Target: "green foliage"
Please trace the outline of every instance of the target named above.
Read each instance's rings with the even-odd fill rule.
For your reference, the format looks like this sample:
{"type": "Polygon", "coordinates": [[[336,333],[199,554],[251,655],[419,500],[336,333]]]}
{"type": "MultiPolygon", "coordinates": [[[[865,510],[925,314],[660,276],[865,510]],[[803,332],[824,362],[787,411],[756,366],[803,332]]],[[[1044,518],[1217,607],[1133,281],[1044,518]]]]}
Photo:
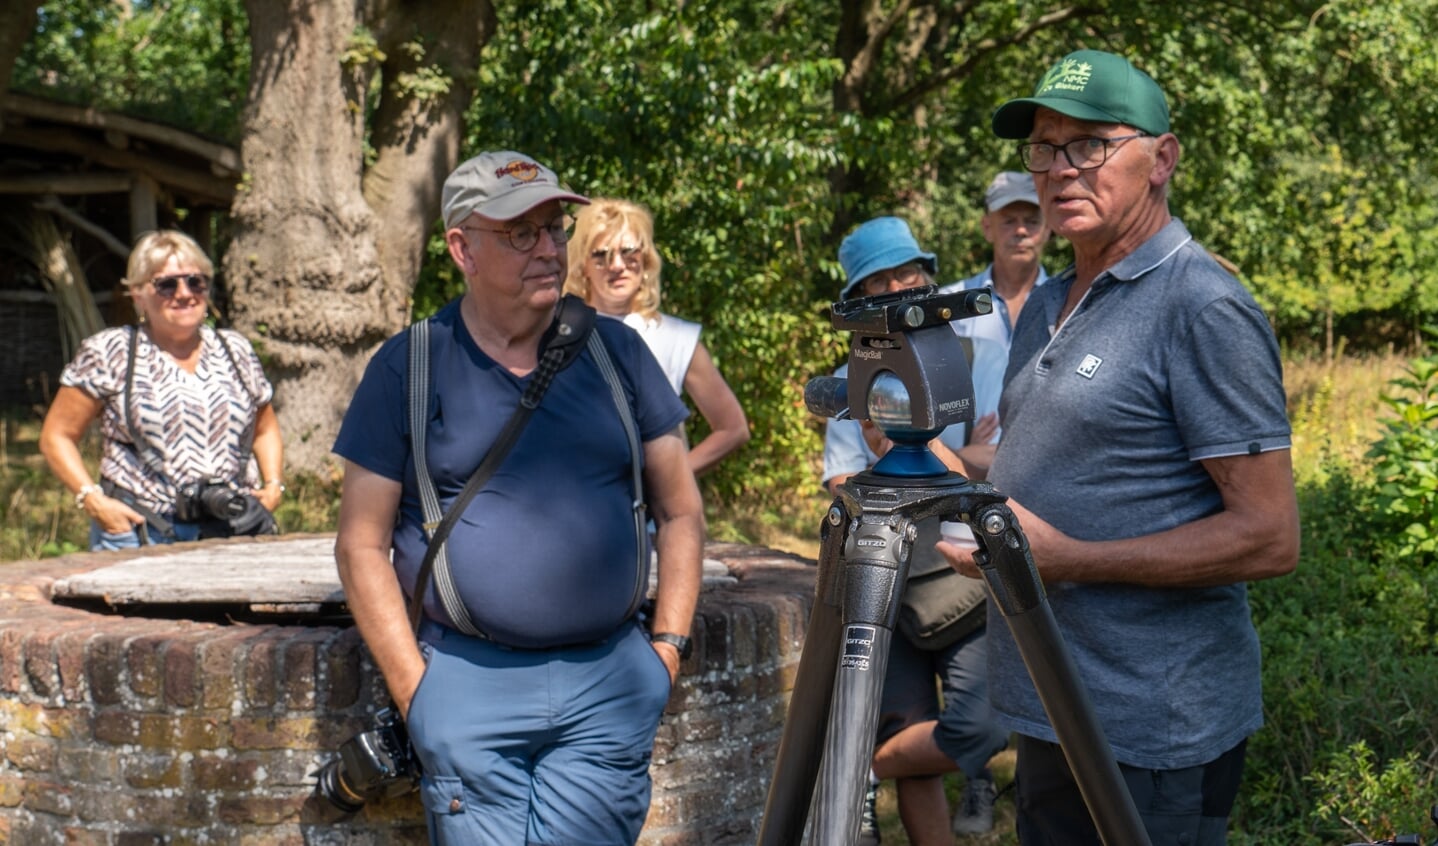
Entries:
{"type": "MultiPolygon", "coordinates": [[[[1284,842],[1349,843],[1355,833],[1386,837],[1417,830],[1438,789],[1438,725],[1432,720],[1433,702],[1438,701],[1438,617],[1431,598],[1438,594],[1438,556],[1409,553],[1387,504],[1382,457],[1371,470],[1361,457],[1345,457],[1335,445],[1307,436],[1305,452],[1317,452],[1296,468],[1302,524],[1302,562],[1294,575],[1251,585],[1252,610],[1262,643],[1266,727],[1251,739],[1245,785],[1235,817],[1235,842],[1261,844],[1284,842]]],[[[1295,411],[1295,436],[1325,419],[1331,428],[1339,425],[1328,398],[1339,390],[1327,382],[1295,411]]],[[[1397,421],[1387,423],[1374,451],[1393,455],[1393,467],[1408,464],[1409,428],[1397,421]]],[[[1431,372],[1420,357],[1391,386],[1416,390],[1430,383],[1411,374],[1431,372]]]]}
{"type": "MultiPolygon", "coordinates": [[[[1375,460],[1374,471],[1377,481],[1376,502],[1381,528],[1392,534],[1392,555],[1426,566],[1433,566],[1438,560],[1438,352],[1411,362],[1404,376],[1390,383],[1395,393],[1383,395],[1382,400],[1396,416],[1383,421],[1383,434],[1368,456],[1375,460]]],[[[1429,333],[1438,340],[1438,328],[1429,328],[1429,333]]]]}
{"type": "Polygon", "coordinates": [[[17,90],[106,110],[114,110],[235,142],[248,85],[250,58],[247,18],[241,0],[190,0],[181,4],[138,0],[129,5],[103,0],[50,0],[40,8],[37,29],[18,58],[10,85],[17,90]]]}
{"type": "Polygon", "coordinates": [[[452,82],[450,78],[439,66],[422,64],[426,52],[422,39],[416,39],[403,43],[400,48],[416,65],[415,70],[397,73],[393,86],[396,92],[406,99],[411,99],[422,105],[436,101],[449,92],[452,82]]]}
{"type": "Polygon", "coordinates": [[[1415,752],[1400,756],[1375,773],[1375,755],[1365,742],[1359,741],[1346,749],[1332,755],[1325,767],[1311,776],[1311,780],[1325,798],[1314,811],[1314,819],[1321,824],[1341,823],[1367,842],[1420,831],[1428,825],[1426,812],[1431,798],[1426,790],[1425,768],[1415,752]]]}

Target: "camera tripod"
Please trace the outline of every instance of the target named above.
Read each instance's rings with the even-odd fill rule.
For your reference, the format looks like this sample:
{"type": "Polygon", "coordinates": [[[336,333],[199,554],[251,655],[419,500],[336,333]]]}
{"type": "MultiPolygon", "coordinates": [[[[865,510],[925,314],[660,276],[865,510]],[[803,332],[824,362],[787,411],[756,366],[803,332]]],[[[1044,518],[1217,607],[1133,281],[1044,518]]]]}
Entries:
{"type": "Polygon", "coordinates": [[[976,556],[990,595],[1007,622],[1102,840],[1111,846],[1147,846],[1149,840],[1057,628],[1024,535],[1004,497],[991,486],[946,470],[924,443],[899,443],[872,469],[849,478],[822,523],[816,595],[771,782],[758,841],[761,846],[793,846],[801,842],[812,803],[812,843],[824,846],[852,844],[857,836],[879,715],[878,705],[918,521],[933,516],[967,523],[981,544],[976,556]]]}

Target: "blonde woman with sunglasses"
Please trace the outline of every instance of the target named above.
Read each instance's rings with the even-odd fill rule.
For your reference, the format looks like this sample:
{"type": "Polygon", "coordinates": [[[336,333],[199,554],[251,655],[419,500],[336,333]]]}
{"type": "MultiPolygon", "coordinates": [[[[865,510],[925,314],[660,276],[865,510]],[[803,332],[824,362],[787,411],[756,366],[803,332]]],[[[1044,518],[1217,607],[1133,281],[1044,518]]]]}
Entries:
{"type": "Polygon", "coordinates": [[[137,325],[106,329],[87,339],[61,375],[61,385],[44,420],[39,446],[51,469],[74,496],[75,505],[91,518],[90,549],[105,550],[241,534],[263,534],[277,531],[271,514],[283,495],[281,431],[272,404],[273,390],[250,343],[241,334],[207,325],[213,264],[199,244],[182,232],[167,230],[145,234],[130,253],[125,283],[137,316],[137,325]],[[103,443],[98,479],[92,476],[81,456],[80,440],[98,417],[103,443]]]}
{"type": "Polygon", "coordinates": [[[578,212],[568,248],[568,274],[565,291],[582,297],[601,314],[620,319],[639,333],[656,357],[677,395],[688,395],[709,426],[711,432],[689,451],[690,467],[697,476],[749,441],[750,435],[746,414],[700,338],[701,325],[659,312],[661,259],[654,244],[652,215],[644,207],[626,200],[595,198],[578,212]]]}

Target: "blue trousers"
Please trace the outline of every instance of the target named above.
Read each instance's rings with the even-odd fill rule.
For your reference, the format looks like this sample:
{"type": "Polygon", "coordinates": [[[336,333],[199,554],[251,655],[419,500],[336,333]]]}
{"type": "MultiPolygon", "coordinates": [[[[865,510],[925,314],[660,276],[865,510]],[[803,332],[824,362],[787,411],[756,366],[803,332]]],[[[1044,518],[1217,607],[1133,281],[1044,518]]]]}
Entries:
{"type": "MultiPolygon", "coordinates": [[[[138,530],[133,528],[129,531],[121,533],[111,533],[103,531],[97,522],[92,520],[90,531],[90,551],[101,551],[138,548],[141,544],[138,530]]],[[[175,538],[169,538],[157,531],[148,532],[149,542],[155,544],[166,544],[178,542],[199,540],[201,527],[199,523],[173,523],[175,538]]]]}
{"type": "Polygon", "coordinates": [[[1007,734],[998,725],[988,700],[986,630],[982,628],[944,650],[929,651],[916,648],[897,631],[893,637],[883,689],[878,737],[881,743],[908,725],[936,719],[935,743],[968,778],[986,776],[988,760],[1007,745],[1007,734]],[[938,691],[941,686],[943,696],[941,704],[938,691]]]}
{"type": "Polygon", "coordinates": [[[423,768],[421,791],[432,843],[444,846],[620,846],[636,842],[648,812],[651,788],[649,766],[655,734],[670,693],[669,673],[637,623],[627,623],[602,643],[543,650],[516,650],[431,625],[421,632],[429,664],[410,706],[406,727],[423,768]]]}

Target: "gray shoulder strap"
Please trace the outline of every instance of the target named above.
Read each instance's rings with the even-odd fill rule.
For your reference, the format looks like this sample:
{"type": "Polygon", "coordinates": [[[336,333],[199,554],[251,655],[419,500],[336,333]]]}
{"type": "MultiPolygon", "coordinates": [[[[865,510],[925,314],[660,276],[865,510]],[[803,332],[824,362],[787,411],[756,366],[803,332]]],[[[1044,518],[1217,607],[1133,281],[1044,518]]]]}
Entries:
{"type": "Polygon", "coordinates": [[[630,615],[637,612],[646,597],[648,586],[648,567],[649,563],[647,507],[644,496],[642,478],[642,447],[636,425],[615,366],[599,336],[600,332],[594,331],[589,336],[588,345],[595,360],[610,389],[611,395],[626,433],[630,448],[633,498],[632,505],[636,544],[636,582],[634,596],[630,609],[630,615]]]}
{"type": "MultiPolygon", "coordinates": [[[[426,319],[411,325],[410,337],[408,405],[412,449],[424,520],[425,536],[429,537],[443,518],[438,495],[427,467],[425,447],[429,399],[429,325],[426,319]]],[[[634,594],[629,615],[637,611],[647,592],[648,576],[647,514],[642,485],[642,450],[637,427],[614,365],[597,332],[590,332],[587,344],[609,388],[630,446],[632,483],[634,496],[632,506],[636,543],[636,572],[634,594]]],[[[442,604],[457,629],[472,636],[487,637],[472,620],[454,585],[446,549],[443,543],[435,556],[434,583],[442,604]]]]}
{"type": "MultiPolygon", "coordinates": [[[[424,521],[424,533],[427,540],[444,517],[438,495],[428,469],[426,457],[426,434],[430,391],[429,384],[429,320],[421,320],[411,325],[408,364],[409,379],[408,400],[411,443],[424,521]]],[[[447,555],[447,542],[436,553],[433,580],[442,604],[451,620],[460,631],[473,636],[483,636],[470,617],[454,585],[447,555]]],[[[416,591],[425,591],[428,585],[416,585],[416,591]]],[[[422,597],[415,597],[422,604],[422,597]]]]}

